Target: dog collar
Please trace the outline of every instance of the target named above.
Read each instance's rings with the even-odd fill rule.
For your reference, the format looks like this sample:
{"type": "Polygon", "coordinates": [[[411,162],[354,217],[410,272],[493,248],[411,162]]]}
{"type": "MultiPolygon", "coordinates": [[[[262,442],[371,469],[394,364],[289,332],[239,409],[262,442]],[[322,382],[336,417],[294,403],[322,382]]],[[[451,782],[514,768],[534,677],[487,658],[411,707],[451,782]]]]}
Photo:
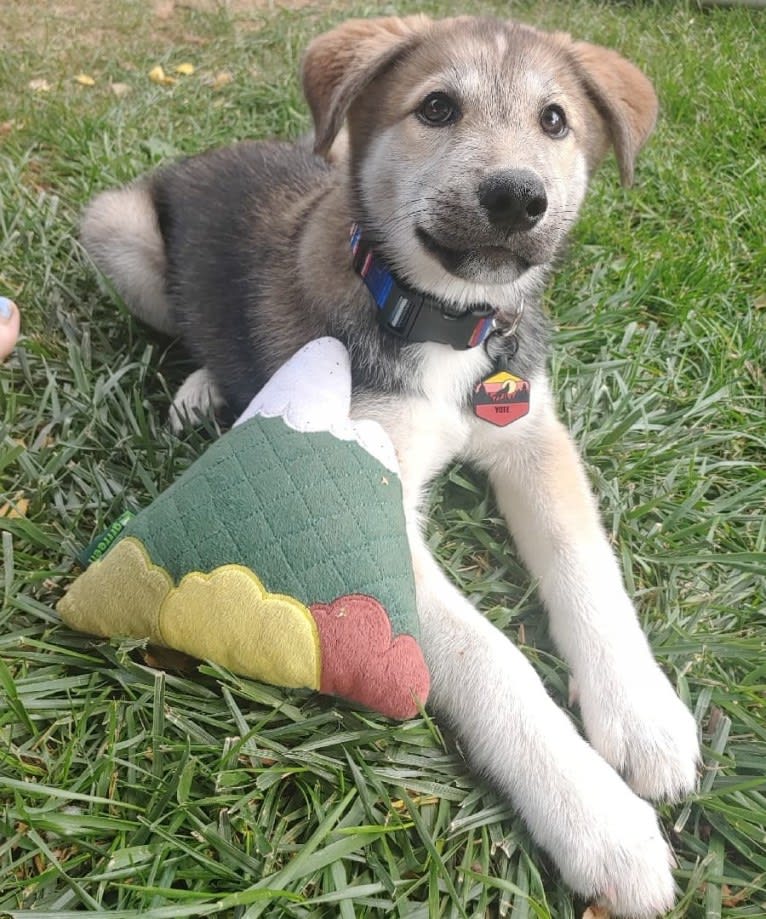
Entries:
{"type": "Polygon", "coordinates": [[[408,342],[432,342],[448,344],[457,350],[466,350],[482,344],[496,329],[495,310],[487,305],[458,313],[451,313],[443,301],[408,289],[398,282],[383,261],[376,257],[370,244],[363,239],[360,226],[356,223],[351,226],[350,239],[354,267],[371,293],[378,308],[378,323],[389,333],[408,342]]]}

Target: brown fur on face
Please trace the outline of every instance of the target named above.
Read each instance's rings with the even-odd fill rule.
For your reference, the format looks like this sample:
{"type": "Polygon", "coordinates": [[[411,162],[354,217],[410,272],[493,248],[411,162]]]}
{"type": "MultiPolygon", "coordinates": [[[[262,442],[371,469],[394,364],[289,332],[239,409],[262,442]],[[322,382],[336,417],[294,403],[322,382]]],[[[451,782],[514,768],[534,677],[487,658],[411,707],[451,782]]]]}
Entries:
{"type": "Polygon", "coordinates": [[[391,17],[367,20],[350,20],[313,40],[307,48],[302,65],[302,80],[304,93],[309,104],[315,124],[315,151],[323,155],[327,153],[341,128],[350,104],[381,70],[390,65],[396,57],[428,27],[430,20],[422,14],[405,18],[391,17]]]}
{"type": "MultiPolygon", "coordinates": [[[[355,100],[379,77],[416,47],[428,40],[437,55],[440,48],[446,52],[450,38],[460,47],[469,18],[462,17],[434,22],[421,15],[402,18],[394,17],[366,20],[350,20],[314,40],[307,49],[302,66],[303,87],[313,115],[316,135],[315,150],[322,155],[327,154],[355,100]]],[[[614,51],[585,42],[574,42],[564,33],[549,34],[527,27],[521,27],[538,43],[563,56],[579,81],[597,116],[589,125],[587,141],[589,172],[594,172],[610,147],[614,147],[623,184],[632,184],[636,156],[650,135],[656,122],[658,103],[652,85],[639,69],[614,51]]],[[[499,22],[495,24],[499,34],[505,24],[499,22]]]]}

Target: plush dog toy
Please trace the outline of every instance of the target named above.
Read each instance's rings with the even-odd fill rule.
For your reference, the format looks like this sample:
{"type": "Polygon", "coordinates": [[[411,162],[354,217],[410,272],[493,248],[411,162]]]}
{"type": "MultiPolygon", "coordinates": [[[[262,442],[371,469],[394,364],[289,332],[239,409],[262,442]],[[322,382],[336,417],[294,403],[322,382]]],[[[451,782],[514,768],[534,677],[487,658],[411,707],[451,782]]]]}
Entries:
{"type": "Polygon", "coordinates": [[[230,432],[221,437],[170,487],[134,518],[125,516],[91,547],[91,562],[57,606],[63,618],[71,627],[98,635],[140,638],[219,663],[238,673],[283,687],[307,687],[339,696],[396,718],[413,717],[428,694],[429,677],[418,642],[414,581],[404,522],[401,489],[393,447],[381,427],[372,421],[350,421],[350,365],[346,349],[334,339],[320,339],[304,347],[268,382],[230,432]]]}

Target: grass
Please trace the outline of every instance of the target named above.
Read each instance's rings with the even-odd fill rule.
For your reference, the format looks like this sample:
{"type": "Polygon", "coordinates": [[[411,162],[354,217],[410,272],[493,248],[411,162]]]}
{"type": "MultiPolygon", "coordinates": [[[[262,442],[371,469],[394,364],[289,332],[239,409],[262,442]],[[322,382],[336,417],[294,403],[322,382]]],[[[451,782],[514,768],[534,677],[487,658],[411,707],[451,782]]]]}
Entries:
{"type": "MultiPolygon", "coordinates": [[[[124,509],[143,506],[190,464],[212,433],[198,430],[179,440],[165,427],[168,395],[187,369],[179,351],[130,321],[96,280],[74,238],[76,214],[90,195],[173,156],[244,136],[295,135],[308,125],[294,73],[307,37],[349,12],[371,14],[382,6],[352,2],[282,10],[271,4],[177,7],[167,3],[64,4],[6,0],[0,46],[0,290],[23,305],[25,338],[0,373],[0,484],[20,515],[0,517],[3,597],[0,634],[0,915],[24,915],[369,917],[574,917],[581,912],[511,810],[468,773],[450,740],[426,717],[399,725],[302,692],[281,692],[204,664],[198,672],[155,669],[136,643],[97,642],[61,627],[52,608],[70,580],[73,554],[124,509]],[[171,86],[154,85],[145,74],[158,63],[168,72],[185,60],[197,69],[171,86]],[[96,80],[90,88],[73,81],[80,72],[96,80]],[[109,83],[131,87],[118,98],[109,83]]],[[[561,412],[578,438],[629,586],[660,662],[698,716],[706,762],[698,795],[660,814],[678,859],[679,904],[671,916],[741,919],[766,916],[766,601],[766,481],[764,173],[766,28],[761,14],[743,9],[700,10],[693,3],[514,2],[517,17],[621,48],[652,74],[664,105],[658,132],[640,162],[636,189],[620,190],[612,163],[598,177],[566,261],[550,291],[558,347],[553,367],[561,412]]],[[[567,675],[550,647],[536,595],[507,542],[483,480],[457,467],[435,489],[429,539],[450,574],[493,621],[517,639],[563,705],[567,675]]],[[[454,8],[441,0],[418,7],[445,14],[454,8]]],[[[481,1],[474,8],[502,13],[508,6],[481,1]]]]}

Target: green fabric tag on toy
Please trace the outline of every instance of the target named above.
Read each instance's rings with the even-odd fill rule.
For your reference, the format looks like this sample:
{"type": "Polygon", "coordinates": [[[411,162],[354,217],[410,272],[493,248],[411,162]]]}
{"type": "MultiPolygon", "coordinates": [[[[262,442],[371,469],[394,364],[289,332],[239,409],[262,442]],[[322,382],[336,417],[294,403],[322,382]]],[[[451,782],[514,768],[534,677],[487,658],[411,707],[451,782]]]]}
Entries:
{"type": "Polygon", "coordinates": [[[134,515],[131,511],[126,511],[103,532],[98,536],[86,547],[77,554],[76,559],[82,567],[86,567],[103,556],[121,535],[134,515]]]}

